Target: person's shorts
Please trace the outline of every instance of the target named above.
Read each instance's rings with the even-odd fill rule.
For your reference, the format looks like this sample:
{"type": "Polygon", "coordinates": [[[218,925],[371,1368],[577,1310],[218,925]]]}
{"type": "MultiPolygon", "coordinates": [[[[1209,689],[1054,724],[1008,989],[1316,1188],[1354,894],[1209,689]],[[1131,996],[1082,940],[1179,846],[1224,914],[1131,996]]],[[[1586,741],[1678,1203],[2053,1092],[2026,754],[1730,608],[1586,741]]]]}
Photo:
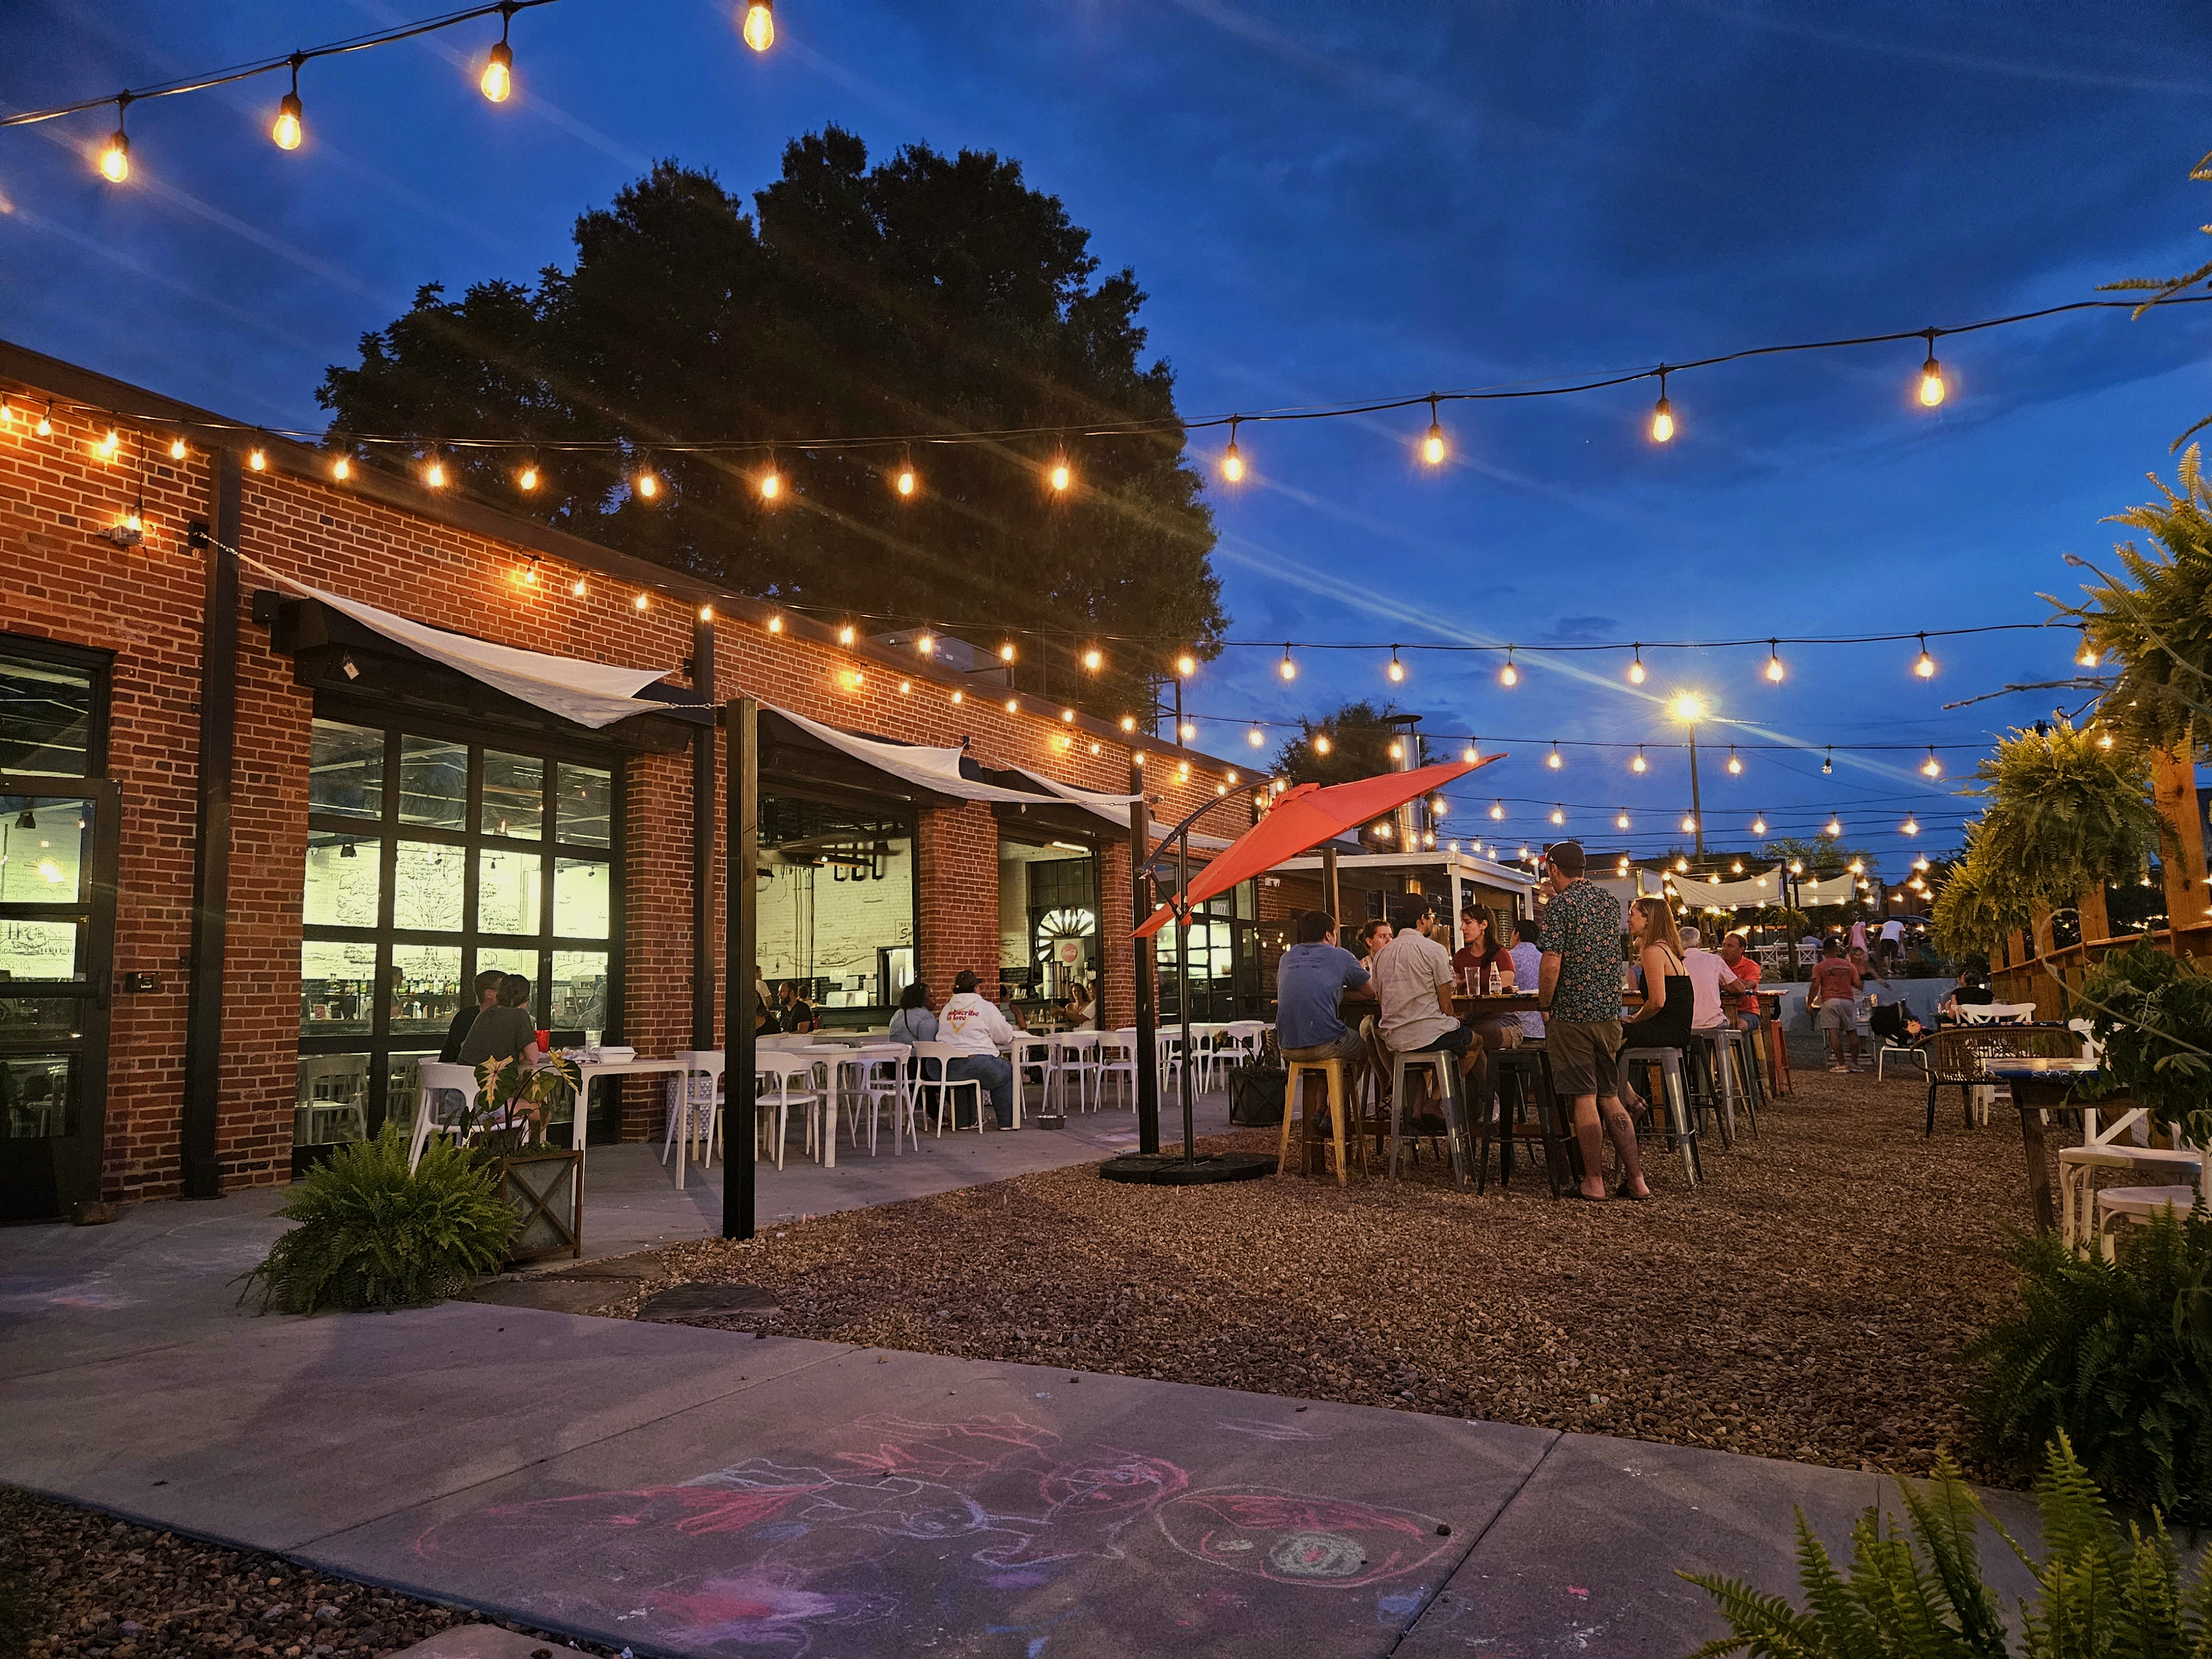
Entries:
{"type": "Polygon", "coordinates": [[[1347,1030],[1343,1036],[1332,1042],[1281,1049],[1285,1061],[1316,1062],[1334,1060],[1359,1060],[1365,1056],[1365,1043],[1357,1030],[1347,1030]]]}
{"type": "Polygon", "coordinates": [[[1816,1029],[1822,1030],[1838,1030],[1855,1033],[1858,1029],[1854,1004],[1832,1001],[1822,1003],[1816,1013],[1816,1029]]]}
{"type": "Polygon", "coordinates": [[[1474,1035],[1468,1026],[1460,1024],[1435,1038],[1422,1042],[1414,1049],[1399,1049],[1395,1043],[1389,1045],[1394,1052],[1425,1052],[1439,1050],[1458,1055],[1466,1054],[1474,1042],[1474,1035]]]}
{"type": "Polygon", "coordinates": [[[1622,1028],[1620,1021],[1583,1022],[1566,1021],[1553,1018],[1547,1021],[1546,1042],[1554,1092],[1571,1097],[1589,1095],[1617,1099],[1618,1057],[1622,1048],[1622,1028]]]}

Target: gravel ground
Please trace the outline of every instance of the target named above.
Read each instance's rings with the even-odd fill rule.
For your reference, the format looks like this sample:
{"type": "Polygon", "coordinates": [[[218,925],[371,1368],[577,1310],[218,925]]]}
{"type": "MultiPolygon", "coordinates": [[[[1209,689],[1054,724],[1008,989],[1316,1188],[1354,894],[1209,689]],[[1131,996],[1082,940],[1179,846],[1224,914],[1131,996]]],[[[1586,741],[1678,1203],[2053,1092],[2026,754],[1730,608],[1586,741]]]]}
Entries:
{"type": "MultiPolygon", "coordinates": [[[[1211,1188],[1145,1188],[1103,1182],[1089,1164],[781,1227],[750,1243],[688,1242],[654,1253],[662,1279],[744,1281],[775,1291],[775,1312],[690,1322],[940,1353],[1040,1364],[1702,1446],[1844,1467],[1927,1470],[1937,1449],[1965,1439],[1957,1352],[2009,1290],[2001,1249],[2030,1220],[2019,1133],[2008,1112],[1970,1132],[1948,1092],[1933,1141],[1921,1139],[1922,1085],[1800,1067],[1795,1096],[1765,1115],[1762,1140],[1706,1149],[1705,1188],[1688,1189],[1678,1161],[1645,1148],[1654,1204],[1555,1202],[1524,1165],[1509,1196],[1455,1194],[1445,1167],[1428,1160],[1401,1188],[1283,1177],[1211,1188]]],[[[1202,1144],[1273,1149],[1272,1129],[1202,1144]]],[[[607,1310],[636,1316],[635,1295],[607,1310]]]]}
{"type": "MultiPolygon", "coordinates": [[[[273,1659],[366,1659],[404,1649],[452,1626],[481,1621],[476,1614],[404,1597],[255,1553],[234,1550],[127,1523],[98,1513],[0,1487],[0,1659],[103,1656],[107,1659],[205,1659],[205,1656],[270,1656],[273,1659]]],[[[546,1638],[548,1659],[570,1644],[546,1638]]],[[[605,1655],[612,1650],[589,1646],[577,1650],[605,1655]]]]}

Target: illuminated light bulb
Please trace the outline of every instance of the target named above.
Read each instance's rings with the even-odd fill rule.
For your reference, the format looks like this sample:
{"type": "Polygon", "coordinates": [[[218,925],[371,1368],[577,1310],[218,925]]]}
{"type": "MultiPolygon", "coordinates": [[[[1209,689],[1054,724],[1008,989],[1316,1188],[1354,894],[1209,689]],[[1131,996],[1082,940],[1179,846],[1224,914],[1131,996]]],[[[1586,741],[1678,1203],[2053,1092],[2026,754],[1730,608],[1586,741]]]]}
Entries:
{"type": "Polygon", "coordinates": [[[1855,859],[1848,867],[1849,872],[1855,876],[1864,874],[1864,866],[1862,860],[1855,859]]]}
{"type": "Polygon", "coordinates": [[[247,461],[250,470],[258,472],[265,470],[267,462],[264,450],[256,447],[249,452],[247,461]]]}
{"type": "Polygon", "coordinates": [[[480,89],[486,99],[495,104],[504,103],[511,94],[513,81],[512,70],[513,56],[510,46],[504,39],[492,47],[479,82],[480,89]]]}
{"type": "Polygon", "coordinates": [[[1477,745],[1471,743],[1463,750],[1462,758],[1464,763],[1469,765],[1477,764],[1480,759],[1477,745]]]}
{"type": "Polygon", "coordinates": [[[1764,671],[1765,677],[1770,683],[1780,684],[1785,677],[1785,670],[1778,654],[1778,641],[1770,641],[1770,659],[1764,671]]]}
{"type": "Polygon", "coordinates": [[[1707,713],[1703,700],[1692,692],[1677,695],[1670,706],[1670,710],[1675,718],[1693,725],[1703,720],[1707,713]]]}
{"type": "Polygon", "coordinates": [[[180,434],[173,438],[169,447],[169,456],[173,460],[182,460],[186,458],[187,447],[185,438],[180,434]]]}
{"type": "Polygon", "coordinates": [[[534,586],[538,585],[538,562],[533,559],[526,568],[522,579],[525,585],[534,586]]]}
{"type": "Polygon", "coordinates": [[[1922,368],[1918,392],[1918,399],[1923,407],[1934,408],[1942,404],[1946,394],[1946,387],[1940,364],[1933,353],[1936,331],[1929,330],[1926,334],[1928,343],[1928,356],[1922,368]]]}
{"type": "Polygon", "coordinates": [[[956,690],[951,693],[949,701],[951,705],[957,706],[962,704],[964,701],[964,690],[956,690]]]}
{"type": "Polygon", "coordinates": [[[1762,814],[1755,816],[1751,826],[1751,833],[1759,836],[1765,836],[1767,832],[1767,824],[1762,814]]]}
{"type": "Polygon", "coordinates": [[[657,474],[648,468],[639,474],[636,480],[636,492],[641,498],[650,501],[658,495],[660,487],[657,474]]]}
{"type": "Polygon", "coordinates": [[[633,603],[635,610],[642,612],[649,608],[649,598],[647,593],[640,592],[635,596],[633,603]]]}
{"type": "Polygon", "coordinates": [[[901,679],[898,688],[900,695],[910,695],[912,688],[912,683],[910,679],[901,679]]]}
{"type": "Polygon", "coordinates": [[[1831,745],[1825,752],[1821,769],[1822,775],[1832,775],[1833,771],[1832,758],[1832,749],[1831,745]]]}
{"type": "Polygon", "coordinates": [[[1555,740],[1547,758],[1547,765],[1551,769],[1561,769],[1564,764],[1563,758],[1559,750],[1555,740]]]}
{"type": "Polygon", "coordinates": [[[1378,839],[1390,839],[1394,834],[1393,826],[1387,821],[1376,823],[1372,831],[1378,839]]]}
{"type": "Polygon", "coordinates": [[[2111,733],[2107,732],[2100,734],[2098,740],[2099,748],[2108,750],[2112,747],[2114,740],[2111,733]]]}
{"type": "Polygon", "coordinates": [[[1448,802],[1439,795],[1431,795],[1428,803],[1431,815],[1437,817],[1447,816],[1449,809],[1448,802]]]}
{"type": "Polygon", "coordinates": [[[1321,756],[1328,756],[1332,750],[1334,745],[1327,732],[1316,734],[1311,745],[1315,753],[1321,756]]]}
{"type": "Polygon", "coordinates": [[[780,613],[771,616],[767,624],[767,630],[772,635],[780,635],[784,629],[784,620],[780,613]]]}
{"type": "Polygon", "coordinates": [[[1925,775],[1932,779],[1940,777],[1942,771],[1941,765],[1935,750],[1931,745],[1927,758],[1919,769],[1925,775]]]}
{"type": "Polygon", "coordinates": [[[1565,817],[1562,805],[1556,804],[1550,815],[1550,821],[1555,826],[1563,826],[1565,821],[1565,817]]]}
{"type": "Polygon", "coordinates": [[[1231,417],[1230,438],[1221,462],[1221,472],[1224,480],[1233,484],[1241,482],[1244,475],[1244,465],[1235,439],[1237,420],[1231,417]]]}
{"type": "Polygon", "coordinates": [[[444,487],[447,482],[447,475],[441,461],[434,459],[428,465],[423,475],[423,482],[428,488],[436,489],[444,487]]]}
{"type": "Polygon", "coordinates": [[[1736,754],[1735,747],[1731,745],[1726,770],[1732,775],[1741,775],[1743,769],[1742,763],[1736,754]]]}
{"type": "Polygon", "coordinates": [[[299,149],[303,138],[303,108],[297,89],[297,64],[295,61],[293,89],[281,100],[279,112],[270,131],[272,141],[281,150],[290,151],[299,149]]]}
{"type": "Polygon", "coordinates": [[[1695,816],[1686,814],[1681,821],[1681,830],[1683,833],[1694,833],[1698,826],[1695,816]]]}
{"type": "Polygon", "coordinates": [[[1802,875],[1805,866],[1801,860],[1792,860],[1788,866],[1790,872],[1793,875],[1802,875]]]}
{"type": "Polygon", "coordinates": [[[534,463],[525,466],[518,475],[517,483],[520,489],[526,492],[532,491],[538,487],[539,481],[539,471],[534,463]]]}
{"type": "Polygon", "coordinates": [[[1432,466],[1439,465],[1446,459],[1447,447],[1443,433],[1437,416],[1437,399],[1433,396],[1428,400],[1431,414],[1431,422],[1421,447],[1424,461],[1432,466]]]}
{"type": "Polygon", "coordinates": [[[1072,708],[1065,708],[1062,712],[1061,718],[1064,723],[1071,723],[1076,719],[1076,711],[1072,708]]]}
{"type": "Polygon", "coordinates": [[[897,494],[902,497],[911,497],[916,492],[918,479],[911,465],[902,467],[896,476],[895,487],[897,494]]]}
{"type": "Polygon", "coordinates": [[[1261,728],[1255,725],[1248,731],[1247,738],[1249,745],[1257,748],[1264,745],[1265,738],[1264,734],[1261,728]]]}
{"type": "Polygon", "coordinates": [[[112,461],[118,453],[120,441],[119,433],[112,427],[94,447],[103,460],[112,461]]]}
{"type": "Polygon", "coordinates": [[[1402,683],[1406,677],[1406,671],[1399,657],[1397,647],[1394,646],[1390,660],[1386,670],[1389,679],[1394,683],[1402,683]]]}
{"type": "Polygon", "coordinates": [[[1225,783],[1218,783],[1216,787],[1217,797],[1225,797],[1229,788],[1225,783]]]}
{"type": "Polygon", "coordinates": [[[1639,744],[1631,763],[1632,771],[1639,775],[1648,772],[1648,762],[1644,751],[1644,746],[1639,744]]]}
{"type": "Polygon", "coordinates": [[[52,432],[52,400],[48,399],[46,412],[41,416],[35,427],[36,434],[41,437],[51,436],[52,432]]]}
{"type": "Polygon", "coordinates": [[[1394,741],[1389,745],[1389,757],[1395,760],[1402,757],[1403,750],[1401,742],[1394,741]]]}
{"type": "Polygon", "coordinates": [[[698,609],[697,617],[699,621],[705,623],[711,623],[714,619],[713,607],[709,605],[703,605],[698,609]]]}
{"type": "Polygon", "coordinates": [[[1824,826],[1822,833],[1832,838],[1839,837],[1842,833],[1842,827],[1838,820],[1832,817],[1827,824],[1824,826]]]}
{"type": "Polygon", "coordinates": [[[1923,856],[1916,860],[1913,866],[1917,872],[1924,873],[1932,867],[1930,861],[1923,856]]]}
{"type": "Polygon", "coordinates": [[[118,185],[127,181],[130,172],[129,141],[125,133],[118,127],[98,155],[98,171],[111,183],[118,185]]]}
{"type": "Polygon", "coordinates": [[[586,580],[580,577],[572,585],[571,590],[573,597],[582,598],[586,595],[587,590],[586,580]]]}
{"type": "Polygon", "coordinates": [[[1137,767],[1141,768],[1146,764],[1146,753],[1141,750],[1133,750],[1131,757],[1133,764],[1137,767]]]}
{"type": "Polygon", "coordinates": [[[340,455],[332,461],[331,471],[334,478],[341,482],[346,481],[350,476],[350,463],[349,458],[340,455]]]}
{"type": "Polygon", "coordinates": [[[1095,647],[1086,649],[1082,659],[1083,665],[1087,672],[1097,672],[1102,669],[1103,661],[1103,653],[1095,647]]]}
{"type": "Polygon", "coordinates": [[[1018,711],[1018,702],[1017,697],[1008,697],[1005,702],[1005,708],[1007,713],[1012,714],[1018,711]]]}
{"type": "Polygon", "coordinates": [[[1094,757],[1102,754],[1102,746],[1098,742],[1093,741],[1090,745],[1089,752],[1094,757]]]}
{"type": "Polygon", "coordinates": [[[1002,643],[998,652],[1000,661],[1010,664],[1014,661],[1016,654],[1016,647],[1010,640],[1002,643]]]}
{"type": "Polygon", "coordinates": [[[839,643],[843,646],[849,647],[854,644],[857,637],[857,630],[854,624],[848,623],[840,627],[837,636],[839,643]]]}
{"type": "Polygon", "coordinates": [[[1916,676],[1923,679],[1932,678],[1936,672],[1936,661],[1928,651],[1924,633],[1917,635],[1921,649],[1913,666],[1913,672],[1916,676]]]}
{"type": "Polygon", "coordinates": [[[1136,729],[1136,721],[1133,716],[1126,714],[1120,719],[1121,729],[1126,733],[1133,733],[1136,729]]]}
{"type": "Polygon", "coordinates": [[[745,9],[742,31],[743,38],[749,47],[757,52],[765,52],[773,46],[775,36],[775,27],[770,0],[750,0],[745,9]]]}
{"type": "Polygon", "coordinates": [[[1690,867],[1687,859],[1678,857],[1676,868],[1678,872],[1686,873],[1690,867]]]}
{"type": "Polygon", "coordinates": [[[1501,799],[1494,801],[1489,813],[1490,817],[1494,821],[1503,821],[1507,815],[1501,799]]]}
{"type": "Polygon", "coordinates": [[[1290,654],[1290,646],[1286,641],[1283,658],[1278,667],[1278,672],[1281,678],[1286,682],[1292,680],[1297,677],[1297,669],[1290,654]]]}
{"type": "Polygon", "coordinates": [[[850,677],[850,683],[856,689],[865,685],[865,672],[860,671],[854,671],[850,677]]]}
{"type": "Polygon", "coordinates": [[[1743,865],[1739,858],[1731,863],[1731,872],[1741,876],[1743,871],[1743,865]]]}
{"type": "Polygon", "coordinates": [[[779,473],[772,468],[763,475],[759,482],[759,489],[763,501],[772,503],[779,499],[781,493],[782,484],[779,473]]]}
{"type": "Polygon", "coordinates": [[[1499,684],[1510,688],[1518,684],[1519,675],[1514,659],[1512,647],[1509,647],[1508,657],[1499,673],[1499,684]]]}
{"type": "Polygon", "coordinates": [[[1194,673],[1197,665],[1194,657],[1188,653],[1182,653],[1176,659],[1174,667],[1178,677],[1188,678],[1194,673]]]}
{"type": "Polygon", "coordinates": [[[1231,769],[1224,774],[1227,785],[1235,786],[1239,782],[1238,774],[1231,769]]]}
{"type": "Polygon", "coordinates": [[[2078,666],[2094,667],[2100,665],[2100,653],[2091,643],[2087,630],[2084,628],[2081,634],[2081,644],[2075,659],[2078,666]]]}
{"type": "Polygon", "coordinates": [[[121,520],[123,527],[128,531],[143,534],[144,526],[143,514],[137,507],[125,513],[121,520]]]}
{"type": "Polygon", "coordinates": [[[1647,672],[1641,661],[1639,647],[1636,650],[1626,675],[1631,684],[1639,685],[1644,684],[1647,678],[1647,672]]]}
{"type": "Polygon", "coordinates": [[[1069,489],[1073,481],[1072,469],[1065,457],[1054,459],[1048,476],[1050,487],[1054,492],[1064,492],[1069,489]]]}
{"type": "Polygon", "coordinates": [[[1630,829],[1632,822],[1630,816],[1625,810],[1617,815],[1615,822],[1617,828],[1624,831],[1630,829]]]}
{"type": "Polygon", "coordinates": [[[1908,815],[1900,826],[1900,832],[1908,836],[1916,836],[1919,832],[1919,826],[1913,816],[1908,815]]]}
{"type": "Polygon", "coordinates": [[[1177,769],[1177,775],[1178,781],[1187,781],[1190,775],[1191,769],[1188,762],[1178,762],[1177,769]]]}
{"type": "Polygon", "coordinates": [[[0,394],[0,428],[4,428],[12,422],[14,411],[9,401],[4,394],[0,394]]]}
{"type": "Polygon", "coordinates": [[[1675,422],[1669,399],[1666,394],[1666,377],[1668,372],[1663,366],[1659,369],[1660,392],[1650,424],[1650,434],[1653,442],[1662,445],[1670,441],[1675,434],[1675,422]]]}

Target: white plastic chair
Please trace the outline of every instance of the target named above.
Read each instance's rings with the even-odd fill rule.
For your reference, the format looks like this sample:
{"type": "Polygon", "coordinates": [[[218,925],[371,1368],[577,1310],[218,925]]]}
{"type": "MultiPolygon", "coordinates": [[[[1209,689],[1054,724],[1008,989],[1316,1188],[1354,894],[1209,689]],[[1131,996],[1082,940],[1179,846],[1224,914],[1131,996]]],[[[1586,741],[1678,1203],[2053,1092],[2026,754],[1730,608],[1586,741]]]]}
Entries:
{"type": "Polygon", "coordinates": [[[1103,1107],[1108,1079],[1119,1076],[1127,1079],[1127,1104],[1133,1111],[1138,1092],[1138,1044],[1133,1028],[1100,1034],[1095,1054],[1096,1071],[1094,1081],[1097,1104],[1103,1107]]]}
{"type": "Polygon", "coordinates": [[[1048,1111],[1050,1102],[1051,1064],[1054,1046],[1054,1038],[1039,1034],[1019,1033],[1010,1048],[1007,1057],[1013,1070],[1013,1089],[1015,1122],[1021,1123],[1026,1102],[1026,1083],[1030,1072],[1036,1072],[1039,1083],[1039,1111],[1048,1111]]]}
{"type": "Polygon", "coordinates": [[[812,1056],[772,1050],[756,1053],[756,1139],[772,1115],[774,1122],[771,1141],[775,1166],[783,1169],[789,1112],[795,1105],[808,1114],[807,1150],[811,1153],[816,1146],[815,1121],[826,1106],[822,1091],[816,1087],[812,1056]]]}
{"type": "Polygon", "coordinates": [[[1045,1103],[1049,1106],[1053,1081],[1058,1078],[1061,1085],[1062,1108],[1066,1109],[1067,1085],[1072,1081],[1074,1085],[1077,1110],[1095,1109],[1095,1091],[1093,1088],[1097,1070],[1097,1051],[1101,1034],[1094,1030],[1057,1034],[1050,1039],[1050,1057],[1046,1073],[1044,1093],[1045,1103]]]}
{"type": "MultiPolygon", "coordinates": [[[[2105,1193],[2161,1189],[2108,1188],[2092,1196],[2091,1177],[2097,1169],[2124,1170],[2150,1176],[2206,1182],[2205,1160],[2201,1150],[2179,1143],[2171,1149],[2135,1144],[2133,1134],[2149,1121],[2145,1108],[2130,1108],[2103,1122],[2094,1104],[2082,1103],[2083,1139],[2081,1145],[2062,1147],[2056,1153],[2061,1201],[2060,1237],[2079,1252],[2102,1249],[2105,1193]]],[[[2145,1220],[2153,1204],[2127,1211],[2132,1219],[2145,1220]]],[[[2114,1200],[2124,1210],[2129,1200],[2114,1200]]]]}
{"type": "Polygon", "coordinates": [[[975,1129],[981,1136],[987,1098],[980,1079],[951,1079],[945,1070],[951,1061],[971,1057],[971,1050],[940,1042],[923,1042],[914,1044],[913,1055],[918,1061],[939,1061],[939,1077],[929,1079],[925,1069],[914,1083],[918,1108],[921,1096],[934,1090],[936,1097],[934,1137],[942,1138],[948,1117],[957,1117],[953,1095],[961,1089],[973,1091],[975,1107],[975,1129]]]}
{"type": "Polygon", "coordinates": [[[1970,1024],[2012,1024],[2033,1023],[2037,1008],[2033,1003],[2010,1004],[1991,1003],[1985,1005],[1961,1004],[1958,1009],[1960,1023],[1970,1024]]]}
{"type": "Polygon", "coordinates": [[[838,1061],[841,1090],[844,1091],[851,1139],[856,1152],[859,1146],[858,1126],[860,1115],[865,1111],[869,1129],[868,1151],[876,1157],[882,1108],[888,1103],[891,1110],[894,1155],[900,1154],[902,1137],[913,1133],[913,1116],[905,1076],[905,1062],[911,1050],[906,1043],[884,1042],[866,1044],[856,1049],[852,1059],[838,1061]]]}
{"type": "Polygon", "coordinates": [[[418,1085],[416,1107],[410,1131],[409,1164],[410,1171],[417,1166],[433,1127],[447,1133],[459,1133],[459,1116],[472,1105],[477,1091],[476,1071],[472,1066],[425,1060],[417,1063],[418,1085]],[[440,1096],[454,1091],[462,1097],[459,1110],[442,1107],[440,1096]]]}
{"type": "MultiPolygon", "coordinates": [[[[680,1138],[686,1146],[685,1157],[696,1158],[702,1168],[708,1167],[721,1138],[720,1089],[725,1065],[724,1051],[680,1051],[672,1057],[686,1063],[684,1075],[668,1081],[663,1163],[665,1168],[680,1138]]],[[[676,1182],[680,1190],[684,1183],[683,1158],[679,1158],[676,1182]]]]}

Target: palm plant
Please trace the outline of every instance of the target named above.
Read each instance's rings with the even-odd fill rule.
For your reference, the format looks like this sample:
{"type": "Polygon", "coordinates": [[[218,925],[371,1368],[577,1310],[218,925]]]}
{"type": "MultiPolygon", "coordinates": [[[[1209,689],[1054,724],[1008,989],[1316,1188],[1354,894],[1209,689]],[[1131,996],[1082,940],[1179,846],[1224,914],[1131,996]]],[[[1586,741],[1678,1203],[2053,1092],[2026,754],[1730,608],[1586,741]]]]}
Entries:
{"type": "Polygon", "coordinates": [[[1698,1650],[1692,1659],[1719,1659],[1739,1652],[1768,1659],[2003,1659],[2011,1651],[1997,1601],[1984,1577],[1976,1534],[1985,1520],[2035,1574],[2036,1593],[2021,1608],[2019,1651],[2031,1659],[2084,1659],[2111,1654],[2134,1659],[2200,1659],[2212,1650],[2212,1583],[2201,1565],[2185,1576],[2179,1554],[2158,1516],[2121,1534],[2094,1484],[2062,1434],[2054,1443],[2035,1491],[2042,1531],[2043,1558],[2034,1560],[1990,1516],[1947,1455],[1923,1489],[1897,1480],[1906,1524],[1885,1523],[1878,1505],[1869,1508],[1852,1528],[1853,1553],[1847,1571],[1840,1571],[1797,1511],[1797,1562],[1806,1609],[1721,1575],[1682,1575],[1712,1595],[1730,1632],[1698,1650]]]}
{"type": "Polygon", "coordinates": [[[2074,903],[2083,890],[2138,878],[2166,825],[2150,799],[2150,773],[2142,750],[2075,726],[2061,718],[2039,731],[2014,729],[1976,769],[1988,803],[1966,854],[1984,905],[2002,912],[2074,903]]]}

